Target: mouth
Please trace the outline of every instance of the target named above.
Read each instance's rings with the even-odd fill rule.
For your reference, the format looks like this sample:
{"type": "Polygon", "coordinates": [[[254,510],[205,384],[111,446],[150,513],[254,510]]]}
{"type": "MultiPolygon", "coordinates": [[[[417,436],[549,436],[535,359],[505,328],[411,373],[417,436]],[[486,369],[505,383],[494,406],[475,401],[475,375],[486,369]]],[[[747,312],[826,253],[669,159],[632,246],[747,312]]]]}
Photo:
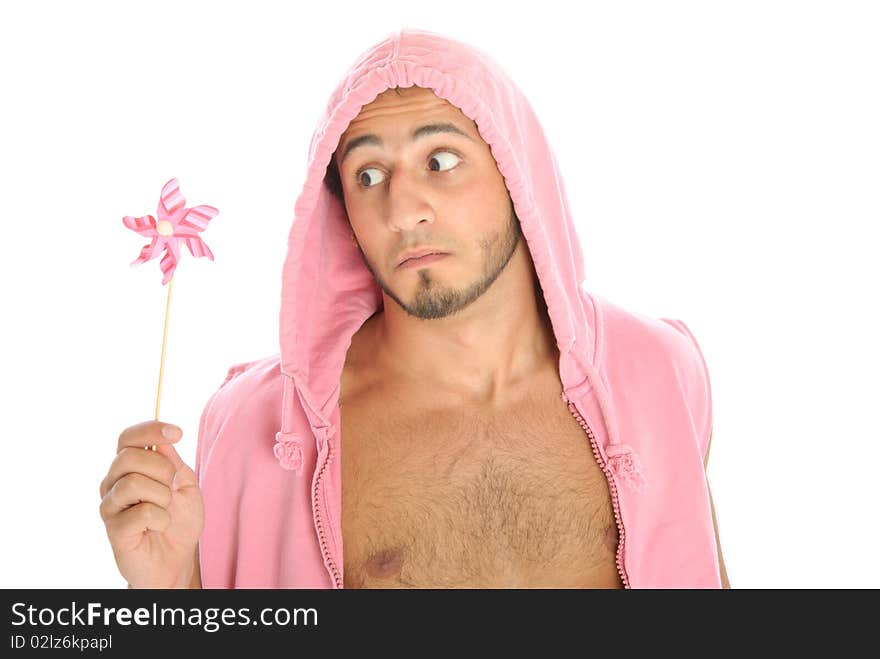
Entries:
{"type": "Polygon", "coordinates": [[[432,252],[422,256],[409,258],[401,262],[397,267],[404,268],[422,267],[448,256],[448,253],[438,252],[432,252]]]}

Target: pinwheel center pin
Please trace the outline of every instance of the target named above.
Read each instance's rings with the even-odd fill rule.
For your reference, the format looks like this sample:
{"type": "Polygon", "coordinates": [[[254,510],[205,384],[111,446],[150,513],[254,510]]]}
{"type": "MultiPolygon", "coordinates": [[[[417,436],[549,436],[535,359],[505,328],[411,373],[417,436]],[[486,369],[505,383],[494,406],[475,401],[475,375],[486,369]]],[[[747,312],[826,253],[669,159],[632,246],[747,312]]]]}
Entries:
{"type": "Polygon", "coordinates": [[[167,220],[161,220],[157,222],[157,231],[160,235],[167,236],[173,235],[173,226],[171,222],[167,220]]]}

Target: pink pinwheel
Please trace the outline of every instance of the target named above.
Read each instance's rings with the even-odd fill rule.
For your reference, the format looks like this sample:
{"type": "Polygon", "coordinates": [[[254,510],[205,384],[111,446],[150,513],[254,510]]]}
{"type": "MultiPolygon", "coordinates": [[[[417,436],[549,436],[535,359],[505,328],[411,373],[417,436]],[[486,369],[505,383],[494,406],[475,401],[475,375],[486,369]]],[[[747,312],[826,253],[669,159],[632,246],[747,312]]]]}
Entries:
{"type": "Polygon", "coordinates": [[[180,243],[184,241],[194,257],[207,256],[211,261],[215,260],[211,251],[198,234],[206,228],[210,220],[218,214],[218,210],[212,206],[200,205],[190,208],[185,207],[186,200],[180,192],[177,178],[172,178],[163,186],[157,211],[158,222],[150,215],[139,217],[127,216],[123,217],[124,225],[142,235],[152,238],[152,242],[144,246],[138,258],[130,264],[133,266],[156,258],[163,250],[167,250],[160,261],[160,268],[163,273],[163,285],[171,280],[180,258],[180,243]]]}
{"type": "MultiPolygon", "coordinates": [[[[160,262],[160,267],[164,275],[162,285],[168,284],[164,326],[155,412],[155,420],[159,421],[159,417],[169,313],[174,274],[181,255],[180,243],[185,242],[194,257],[207,256],[212,262],[214,258],[211,251],[198,234],[208,226],[209,221],[219,213],[213,206],[201,205],[190,208],[185,207],[186,200],[180,192],[177,178],[172,178],[163,186],[157,211],[158,221],[150,215],[141,217],[123,216],[124,225],[142,235],[152,237],[152,242],[143,247],[139,256],[130,266],[146,262],[156,257],[165,249],[165,253],[160,262]]],[[[152,450],[157,452],[157,446],[152,444],[152,450]]]]}

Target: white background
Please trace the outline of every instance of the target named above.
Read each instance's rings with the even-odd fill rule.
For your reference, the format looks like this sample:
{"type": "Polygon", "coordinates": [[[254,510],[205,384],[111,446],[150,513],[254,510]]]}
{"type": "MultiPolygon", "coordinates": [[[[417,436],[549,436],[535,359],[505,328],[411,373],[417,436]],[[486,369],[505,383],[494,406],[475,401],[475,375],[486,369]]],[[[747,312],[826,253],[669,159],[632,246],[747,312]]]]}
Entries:
{"type": "Polygon", "coordinates": [[[709,473],[728,571],[733,587],[880,587],[878,515],[878,393],[877,228],[880,203],[880,23],[876,2],[485,2],[171,3],[146,3],[3,2],[0,14],[0,211],[2,215],[2,472],[3,534],[0,587],[123,587],[99,514],[99,484],[112,460],[121,429],[154,416],[166,295],[157,261],[130,268],[146,240],[122,226],[121,216],[154,214],[161,185],[176,176],[189,205],[208,203],[221,210],[203,235],[217,261],[184,256],[174,281],[160,416],[185,428],[178,450],[192,466],[200,412],[231,364],[277,354],[281,272],[294,204],[302,185],[311,135],[332,90],[360,53],[400,26],[423,28],[474,43],[502,64],[534,105],[557,156],[584,247],[588,288],[633,311],[685,319],[703,348],[710,369],[715,415],[709,473]]]}

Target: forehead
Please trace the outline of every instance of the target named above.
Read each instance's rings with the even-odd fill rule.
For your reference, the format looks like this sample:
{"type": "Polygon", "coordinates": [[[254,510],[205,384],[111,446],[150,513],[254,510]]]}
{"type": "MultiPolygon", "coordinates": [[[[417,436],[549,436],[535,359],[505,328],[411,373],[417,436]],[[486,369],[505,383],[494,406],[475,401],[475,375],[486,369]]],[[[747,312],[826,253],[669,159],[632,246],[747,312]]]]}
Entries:
{"type": "Polygon", "coordinates": [[[373,101],[363,106],[355,119],[360,119],[380,112],[397,111],[405,111],[409,109],[426,108],[457,110],[454,106],[445,99],[438,96],[432,89],[415,86],[386,89],[375,97],[373,101]]]}
{"type": "Polygon", "coordinates": [[[475,137],[480,137],[475,123],[458,108],[435,94],[431,88],[411,87],[388,89],[377,95],[375,99],[362,107],[357,116],[353,118],[338,142],[342,145],[348,136],[372,131],[383,126],[398,126],[403,123],[412,123],[422,119],[438,119],[445,118],[453,121],[475,137]]]}

